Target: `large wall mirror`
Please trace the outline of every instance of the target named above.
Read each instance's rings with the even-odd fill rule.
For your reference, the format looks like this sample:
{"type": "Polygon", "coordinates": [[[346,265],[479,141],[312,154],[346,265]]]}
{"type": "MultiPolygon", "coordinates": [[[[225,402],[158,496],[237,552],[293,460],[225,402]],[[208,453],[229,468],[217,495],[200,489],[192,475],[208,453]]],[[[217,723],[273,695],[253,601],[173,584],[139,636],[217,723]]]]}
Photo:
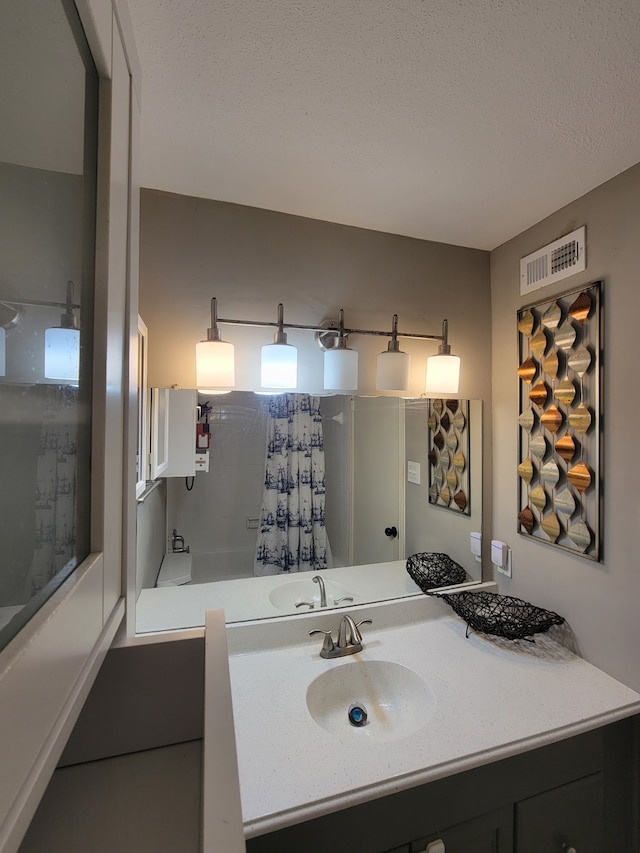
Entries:
{"type": "Polygon", "coordinates": [[[223,606],[228,621],[243,621],[422,594],[405,569],[407,556],[427,551],[446,555],[465,570],[467,584],[481,581],[481,562],[470,551],[470,533],[482,531],[482,403],[476,400],[436,401],[424,398],[286,395],[270,397],[243,390],[216,397],[193,396],[207,417],[208,471],[199,471],[194,478],[172,477],[160,480],[139,510],[137,632],[185,628],[203,624],[204,610],[223,606]],[[277,501],[279,492],[291,491],[286,481],[293,463],[298,481],[308,481],[310,495],[294,505],[277,501]],[[303,473],[304,460],[283,463],[276,450],[293,430],[309,471],[303,473]],[[289,564],[291,558],[282,550],[283,530],[291,523],[301,529],[296,531],[300,565],[289,564]],[[158,566],[172,563],[172,571],[158,575],[158,566]],[[312,580],[320,574],[324,583],[312,580]]]}
{"type": "Polygon", "coordinates": [[[65,0],[26,0],[2,5],[0,33],[0,377],[0,538],[2,545],[0,580],[0,648],[6,645],[89,552],[92,359],[98,93],[98,78],[74,4],[65,0]]]}
{"type": "MultiPolygon", "coordinates": [[[[322,594],[314,573],[336,583],[326,590],[327,604],[354,597],[354,603],[420,594],[404,566],[408,554],[425,551],[444,553],[463,567],[471,583],[481,578],[481,563],[470,553],[470,533],[482,531],[483,459],[489,458],[490,443],[481,423],[489,415],[475,399],[489,400],[491,391],[490,288],[487,253],[222,202],[145,189],[141,190],[140,313],[149,330],[148,384],[187,395],[196,386],[195,345],[207,336],[211,298],[217,297],[221,337],[235,347],[235,390],[211,399],[209,473],[198,471],[188,490],[183,477],[163,477],[138,505],[137,631],[148,631],[202,625],[205,606],[224,607],[228,621],[271,617],[304,611],[306,601],[317,607],[322,594]],[[273,329],[261,326],[276,319],[276,305],[283,303],[288,342],[298,351],[298,383],[294,392],[318,395],[323,436],[325,507],[330,568],[282,575],[255,576],[254,562],[262,516],[268,398],[252,393],[261,388],[261,347],[274,341],[273,329]],[[397,313],[401,349],[411,357],[407,391],[378,391],[377,361],[389,338],[353,332],[348,345],[359,353],[357,396],[324,396],[323,353],[311,329],[337,318],[342,307],[347,327],[387,334],[397,313]],[[465,438],[470,452],[461,479],[453,461],[462,415],[443,405],[439,414],[424,395],[426,359],[437,352],[438,343],[410,336],[439,334],[447,317],[452,352],[461,357],[459,395],[470,413],[465,438]],[[171,548],[173,529],[191,550],[191,584],[169,589],[154,587],[162,559],[171,548]],[[433,432],[428,425],[443,417],[450,427],[433,432]],[[256,327],[235,324],[224,317],[257,320],[256,327]],[[245,450],[239,438],[253,441],[245,450]]],[[[274,559],[271,537],[267,537],[262,555],[274,559]]],[[[490,493],[490,466],[486,466],[484,494],[490,493]]]]}

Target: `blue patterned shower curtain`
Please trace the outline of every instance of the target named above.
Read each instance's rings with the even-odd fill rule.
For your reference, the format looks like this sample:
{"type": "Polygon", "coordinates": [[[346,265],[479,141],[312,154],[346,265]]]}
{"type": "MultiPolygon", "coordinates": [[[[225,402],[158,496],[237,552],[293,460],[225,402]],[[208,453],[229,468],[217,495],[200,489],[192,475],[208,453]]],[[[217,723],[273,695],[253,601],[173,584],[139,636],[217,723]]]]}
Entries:
{"type": "Polygon", "coordinates": [[[327,568],[327,544],[325,524],[325,467],[323,434],[319,398],[304,394],[283,394],[269,398],[265,481],[255,563],[255,576],[318,570],[327,568]]]}

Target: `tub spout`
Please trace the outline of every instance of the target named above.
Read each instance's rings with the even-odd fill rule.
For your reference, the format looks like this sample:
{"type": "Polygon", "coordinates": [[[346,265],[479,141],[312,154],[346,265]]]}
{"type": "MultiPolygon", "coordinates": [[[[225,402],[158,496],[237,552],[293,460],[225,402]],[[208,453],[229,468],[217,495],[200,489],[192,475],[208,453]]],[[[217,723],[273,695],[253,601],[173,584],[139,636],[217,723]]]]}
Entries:
{"type": "Polygon", "coordinates": [[[183,536],[177,534],[177,529],[174,529],[172,534],[171,541],[171,547],[172,553],[190,553],[190,547],[185,545],[183,536]]]}

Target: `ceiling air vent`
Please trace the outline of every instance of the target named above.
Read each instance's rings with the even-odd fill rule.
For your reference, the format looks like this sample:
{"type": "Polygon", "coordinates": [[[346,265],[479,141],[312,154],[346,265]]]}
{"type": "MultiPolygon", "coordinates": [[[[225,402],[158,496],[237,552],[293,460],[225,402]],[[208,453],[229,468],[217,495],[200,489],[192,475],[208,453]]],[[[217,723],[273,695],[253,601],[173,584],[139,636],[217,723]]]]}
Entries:
{"type": "Polygon", "coordinates": [[[520,294],[524,295],[586,269],[586,227],[584,226],[521,259],[520,264],[520,294]]]}

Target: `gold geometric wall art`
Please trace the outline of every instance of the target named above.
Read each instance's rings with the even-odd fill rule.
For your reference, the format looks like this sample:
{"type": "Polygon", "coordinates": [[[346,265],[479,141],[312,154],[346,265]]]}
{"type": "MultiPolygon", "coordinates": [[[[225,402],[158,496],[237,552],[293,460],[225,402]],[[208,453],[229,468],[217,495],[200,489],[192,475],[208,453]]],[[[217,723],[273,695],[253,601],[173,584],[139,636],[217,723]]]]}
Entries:
{"type": "Polygon", "coordinates": [[[600,560],[602,555],[602,521],[601,414],[602,380],[601,323],[602,283],[598,281],[577,290],[520,309],[517,314],[518,346],[517,378],[519,389],[517,481],[518,485],[518,533],[592,560],[600,560]]]}
{"type": "Polygon", "coordinates": [[[469,416],[469,400],[449,399],[429,399],[427,412],[429,480],[428,497],[429,503],[452,511],[458,514],[470,515],[469,416]]]}

